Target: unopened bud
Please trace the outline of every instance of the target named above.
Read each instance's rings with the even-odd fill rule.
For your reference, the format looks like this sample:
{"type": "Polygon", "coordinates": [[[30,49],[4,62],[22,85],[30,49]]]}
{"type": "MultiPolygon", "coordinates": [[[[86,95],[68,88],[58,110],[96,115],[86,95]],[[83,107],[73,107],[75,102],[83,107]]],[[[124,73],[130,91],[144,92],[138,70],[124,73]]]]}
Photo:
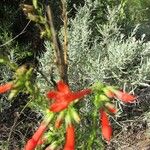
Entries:
{"type": "Polygon", "coordinates": [[[24,75],[24,74],[27,70],[26,65],[23,65],[19,67],[16,71],[16,75],[19,76],[24,75]]]}
{"type": "Polygon", "coordinates": [[[110,112],[114,114],[117,113],[118,110],[116,109],[114,104],[107,102],[106,101],[105,106],[108,110],[110,112]]]}
{"type": "Polygon", "coordinates": [[[57,118],[55,122],[55,128],[59,128],[61,125],[64,118],[64,112],[60,112],[60,113],[57,118]]]}
{"type": "Polygon", "coordinates": [[[65,117],[66,126],[69,126],[67,125],[71,124],[71,120],[72,122],[71,117],[70,111],[68,111],[65,117]]]}
{"type": "Polygon", "coordinates": [[[109,98],[106,96],[102,94],[100,95],[99,96],[100,101],[109,101],[109,98]]]}
{"type": "Polygon", "coordinates": [[[38,0],[32,0],[33,5],[36,10],[38,8],[37,1],[38,0]]]}
{"type": "Polygon", "coordinates": [[[14,84],[14,88],[16,88],[21,87],[23,83],[21,83],[23,82],[19,80],[14,84]]]}
{"type": "Polygon", "coordinates": [[[115,96],[115,94],[110,90],[106,87],[107,88],[103,88],[104,93],[107,97],[112,98],[116,97],[115,96]]]}
{"type": "Polygon", "coordinates": [[[8,98],[10,100],[18,94],[18,90],[14,89],[12,90],[11,91],[9,95],[8,98]]]}
{"type": "Polygon", "coordinates": [[[81,119],[80,118],[78,114],[74,108],[73,107],[70,111],[71,113],[71,117],[78,123],[79,123],[81,119]]]}

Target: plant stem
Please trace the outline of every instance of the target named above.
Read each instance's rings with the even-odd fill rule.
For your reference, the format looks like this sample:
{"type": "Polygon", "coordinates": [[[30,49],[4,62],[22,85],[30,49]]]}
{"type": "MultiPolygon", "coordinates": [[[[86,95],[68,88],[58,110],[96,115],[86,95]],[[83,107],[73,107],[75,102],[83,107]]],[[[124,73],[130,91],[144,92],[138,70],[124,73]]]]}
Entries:
{"type": "Polygon", "coordinates": [[[56,65],[57,65],[60,76],[60,77],[64,82],[68,83],[68,77],[67,73],[68,69],[68,65],[65,62],[64,51],[61,44],[59,39],[56,33],[53,22],[52,18],[52,14],[51,9],[49,5],[47,5],[46,8],[48,22],[50,29],[52,37],[52,45],[55,51],[56,59],[56,65]]]}
{"type": "Polygon", "coordinates": [[[92,115],[93,123],[92,132],[91,130],[90,136],[87,143],[88,143],[87,149],[90,150],[92,150],[92,146],[94,142],[94,140],[96,136],[96,127],[97,129],[96,125],[97,111],[97,109],[95,109],[92,115]]]}

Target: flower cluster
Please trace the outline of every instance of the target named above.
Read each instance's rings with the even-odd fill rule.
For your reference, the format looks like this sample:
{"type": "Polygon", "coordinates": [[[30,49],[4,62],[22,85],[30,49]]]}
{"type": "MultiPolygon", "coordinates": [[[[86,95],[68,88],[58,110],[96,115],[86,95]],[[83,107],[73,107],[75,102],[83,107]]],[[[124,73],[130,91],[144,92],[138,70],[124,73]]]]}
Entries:
{"type": "MultiPolygon", "coordinates": [[[[72,92],[69,88],[69,86],[62,81],[58,81],[57,84],[56,90],[49,91],[47,94],[47,96],[50,100],[54,100],[55,101],[51,104],[49,109],[52,114],[57,113],[55,112],[60,112],[55,122],[55,127],[58,128],[60,127],[64,118],[65,118],[66,124],[66,141],[64,146],[64,150],[74,150],[75,148],[75,131],[74,126],[72,122],[74,121],[79,122],[80,120],[80,119],[77,113],[73,107],[71,108],[68,108],[70,106],[71,103],[78,99],[80,99],[84,97],[86,95],[91,93],[92,92],[91,89],[87,89],[76,92],[72,92]],[[68,109],[66,111],[66,107],[68,109]]],[[[49,123],[52,118],[48,120],[50,121],[45,120],[43,121],[38,129],[27,143],[25,147],[25,150],[34,150],[36,146],[40,143],[39,141],[42,137],[44,133],[47,128],[49,123]]],[[[46,148],[48,149],[54,149],[57,145],[55,144],[51,144],[51,145],[46,148]]]]}
{"type": "Polygon", "coordinates": [[[110,98],[116,98],[122,101],[122,102],[129,103],[133,102],[136,98],[135,96],[128,94],[130,93],[120,91],[115,89],[115,88],[108,86],[102,89],[104,93],[105,94],[100,95],[99,97],[99,101],[102,101],[103,104],[101,106],[103,105],[103,107],[100,107],[100,111],[99,109],[100,115],[101,129],[103,137],[109,142],[111,138],[112,134],[112,128],[110,124],[107,112],[112,114],[116,114],[117,112],[117,110],[113,104],[111,103],[110,98]]]}
{"type": "Polygon", "coordinates": [[[75,92],[70,91],[69,86],[64,83],[63,81],[59,81],[57,84],[57,90],[55,91],[49,91],[47,95],[48,98],[51,99],[55,100],[55,102],[50,106],[50,110],[54,112],[59,112],[63,110],[68,107],[69,104],[75,100],[78,99],[82,98],[83,96],[91,93],[91,90],[90,89],[86,89],[81,91],[75,92]]]}
{"type": "MultiPolygon", "coordinates": [[[[49,124],[54,117],[56,119],[54,125],[56,129],[60,128],[63,122],[64,121],[65,121],[66,127],[66,139],[64,147],[64,150],[74,150],[75,148],[75,130],[73,122],[75,122],[74,121],[78,123],[80,122],[80,118],[74,107],[73,107],[75,102],[79,102],[77,100],[82,98],[86,95],[91,94],[95,95],[94,104],[96,108],[99,112],[100,117],[101,131],[103,138],[109,142],[110,142],[112,134],[112,129],[111,124],[110,124],[108,115],[111,114],[116,114],[117,110],[113,104],[111,99],[118,99],[125,103],[129,103],[133,102],[137,98],[136,97],[126,92],[121,92],[123,91],[118,90],[114,87],[101,84],[97,84],[90,88],[75,92],[71,91],[68,85],[63,82],[64,81],[58,81],[57,85],[55,90],[51,90],[47,92],[47,96],[50,101],[50,104],[47,115],[40,125],[36,132],[34,134],[31,139],[29,139],[25,146],[24,150],[33,150],[39,145],[44,143],[43,136],[44,132],[49,128],[49,124]]],[[[24,82],[22,83],[27,82],[27,80],[23,80],[22,73],[19,72],[19,76],[22,80],[17,80],[17,82],[10,82],[0,86],[0,94],[1,94],[7,91],[12,90],[15,88],[17,83],[24,82]]],[[[58,141],[53,141],[46,149],[46,150],[51,149],[55,149],[59,145],[58,141]]],[[[26,83],[22,85],[26,86],[26,83]]]]}

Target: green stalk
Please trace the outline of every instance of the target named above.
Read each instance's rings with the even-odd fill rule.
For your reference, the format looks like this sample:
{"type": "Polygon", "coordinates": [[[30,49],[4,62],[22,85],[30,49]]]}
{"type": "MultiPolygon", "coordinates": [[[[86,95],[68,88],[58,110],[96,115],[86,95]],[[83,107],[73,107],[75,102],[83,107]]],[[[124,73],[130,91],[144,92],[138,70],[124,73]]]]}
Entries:
{"type": "Polygon", "coordinates": [[[97,124],[96,126],[97,113],[97,109],[95,109],[92,115],[93,122],[93,126],[92,130],[90,134],[90,136],[87,143],[88,144],[87,147],[88,150],[92,150],[92,146],[96,137],[96,132],[97,124]]]}

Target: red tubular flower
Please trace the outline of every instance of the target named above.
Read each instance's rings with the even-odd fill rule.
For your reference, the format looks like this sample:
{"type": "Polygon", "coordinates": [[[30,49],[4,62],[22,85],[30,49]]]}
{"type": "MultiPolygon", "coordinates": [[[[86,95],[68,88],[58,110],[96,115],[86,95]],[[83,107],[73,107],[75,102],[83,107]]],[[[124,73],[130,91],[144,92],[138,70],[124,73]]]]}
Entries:
{"type": "Polygon", "coordinates": [[[63,81],[59,81],[57,84],[57,91],[50,91],[47,93],[47,97],[51,99],[53,99],[56,101],[51,105],[50,110],[54,112],[58,112],[66,108],[67,108],[70,103],[71,102],[77,99],[79,99],[86,95],[91,93],[91,90],[90,89],[86,89],[81,91],[75,92],[70,91],[69,86],[64,83],[63,81]]]}
{"type": "Polygon", "coordinates": [[[43,122],[42,122],[37,130],[32,137],[27,143],[25,146],[25,150],[34,150],[36,147],[40,139],[47,128],[47,124],[46,124],[43,122]]]}
{"type": "Polygon", "coordinates": [[[101,128],[103,137],[109,142],[111,138],[112,134],[112,128],[109,121],[108,117],[105,111],[102,110],[104,109],[100,109],[100,114],[101,128]]]}
{"type": "Polygon", "coordinates": [[[126,92],[123,92],[115,89],[111,87],[107,87],[103,89],[104,92],[107,97],[111,98],[115,98],[115,97],[121,100],[126,103],[134,102],[133,101],[137,98],[136,97],[126,92]]]}
{"type": "Polygon", "coordinates": [[[75,130],[73,125],[71,124],[69,125],[68,125],[67,129],[66,138],[66,142],[64,148],[64,150],[74,150],[75,148],[75,131],[73,130],[75,130]]]}
{"type": "Polygon", "coordinates": [[[126,103],[134,102],[133,101],[137,98],[135,96],[131,95],[128,93],[116,90],[113,91],[116,97],[126,103]]]}
{"type": "Polygon", "coordinates": [[[13,85],[13,83],[11,82],[9,82],[3,85],[0,85],[0,94],[2,94],[12,89],[13,85]]]}

